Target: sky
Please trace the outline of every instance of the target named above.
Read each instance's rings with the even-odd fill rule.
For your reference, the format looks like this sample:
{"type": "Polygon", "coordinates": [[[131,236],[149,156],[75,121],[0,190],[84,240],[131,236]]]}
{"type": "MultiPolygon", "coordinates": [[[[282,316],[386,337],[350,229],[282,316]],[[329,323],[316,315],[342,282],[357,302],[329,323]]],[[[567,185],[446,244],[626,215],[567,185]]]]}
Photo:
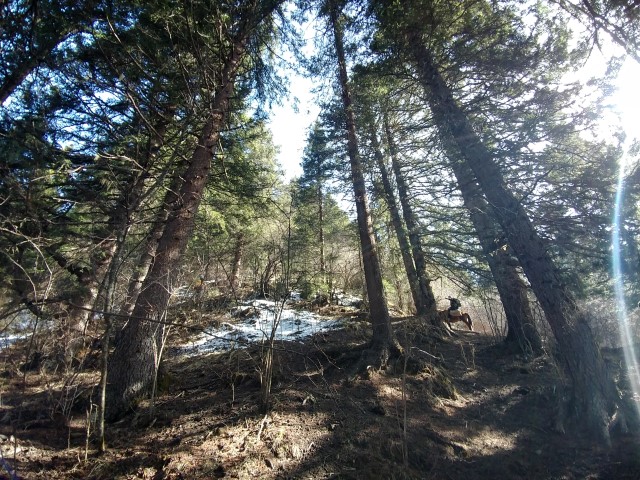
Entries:
{"type": "Polygon", "coordinates": [[[627,144],[635,138],[640,139],[640,86],[637,81],[640,79],[640,65],[632,59],[627,58],[619,73],[617,80],[618,91],[611,98],[612,110],[621,116],[621,122],[625,129],[627,134],[627,144]]]}
{"type": "Polygon", "coordinates": [[[312,80],[293,74],[290,78],[291,95],[283,101],[283,105],[273,107],[270,124],[274,143],[280,150],[278,161],[282,167],[287,181],[302,174],[302,169],[300,165],[306,141],[308,128],[316,119],[320,111],[311,92],[313,85],[312,80]],[[297,112],[294,107],[294,96],[299,100],[297,112]]]}
{"type": "MultiPolygon", "coordinates": [[[[280,149],[278,161],[284,172],[286,181],[301,175],[302,170],[300,165],[306,141],[308,128],[316,120],[320,108],[316,105],[312,91],[313,83],[310,79],[292,74],[289,76],[291,93],[281,106],[273,106],[270,124],[275,145],[280,149]],[[293,98],[299,99],[298,111],[295,111],[293,98]]],[[[626,131],[627,139],[626,145],[630,146],[634,138],[640,139],[640,87],[638,83],[640,76],[640,65],[628,57],[620,70],[616,84],[618,90],[609,98],[610,114],[603,117],[601,134],[605,137],[613,135],[621,124],[626,131]]],[[[598,53],[594,51],[593,58],[581,79],[586,80],[589,75],[598,75],[604,73],[606,67],[598,53]]]]}

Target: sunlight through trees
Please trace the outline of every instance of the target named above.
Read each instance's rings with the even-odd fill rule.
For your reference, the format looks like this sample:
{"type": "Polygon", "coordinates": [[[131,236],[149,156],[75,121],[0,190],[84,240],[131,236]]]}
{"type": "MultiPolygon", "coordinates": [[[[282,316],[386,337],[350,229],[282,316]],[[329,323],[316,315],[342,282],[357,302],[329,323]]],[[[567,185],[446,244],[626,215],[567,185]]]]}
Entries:
{"type": "MultiPolygon", "coordinates": [[[[416,348],[439,366],[428,349],[461,337],[442,317],[449,296],[461,298],[476,335],[492,336],[503,355],[554,359],[562,375],[553,387],[559,430],[584,428],[608,446],[617,427],[621,432],[640,423],[638,412],[611,371],[601,348],[625,347],[631,385],[638,389],[636,354],[632,349],[640,333],[640,166],[636,126],[616,123],[615,110],[629,123],[624,106],[611,104],[621,65],[640,64],[637,1],[556,1],[546,3],[505,1],[249,0],[172,2],[14,1],[0,5],[0,331],[21,355],[13,370],[54,372],[68,389],[87,368],[93,369],[87,437],[101,451],[107,451],[109,423],[140,415],[151,397],[148,425],[152,425],[173,340],[207,324],[210,312],[227,311],[249,298],[277,300],[283,309],[293,294],[307,308],[343,313],[356,309],[367,323],[358,345],[345,352],[352,376],[411,369],[416,348]],[[292,100],[297,88],[286,76],[294,70],[313,86],[318,112],[306,132],[299,158],[301,175],[283,177],[269,117],[274,105],[292,100]],[[405,323],[418,322],[420,332],[409,339],[405,323]],[[588,78],[584,68],[597,59],[600,71],[588,78]]],[[[267,347],[269,369],[259,378],[269,395],[282,384],[272,381],[278,360],[274,333],[267,347]]],[[[59,411],[69,424],[77,397],[59,411]]],[[[278,138],[301,131],[279,123],[278,138]]],[[[264,415],[277,406],[265,401],[264,415]]]]}

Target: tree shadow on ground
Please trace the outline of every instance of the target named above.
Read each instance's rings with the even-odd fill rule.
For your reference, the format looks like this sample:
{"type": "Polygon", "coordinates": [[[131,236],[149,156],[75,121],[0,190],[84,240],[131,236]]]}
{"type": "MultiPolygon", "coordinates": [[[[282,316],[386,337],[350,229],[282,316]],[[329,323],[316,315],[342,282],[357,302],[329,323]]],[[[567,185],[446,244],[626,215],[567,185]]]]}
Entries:
{"type": "MultiPolygon", "coordinates": [[[[355,322],[343,330],[317,335],[304,342],[276,343],[271,408],[266,416],[260,410],[260,347],[252,347],[222,354],[170,358],[167,362],[168,375],[151,414],[148,402],[142,402],[137,413],[109,427],[109,452],[98,457],[92,450],[86,462],[83,458],[84,438],[75,438],[70,450],[60,442],[31,443],[32,456],[16,457],[21,478],[165,479],[256,478],[358,478],[441,478],[473,480],[484,478],[637,478],[640,447],[637,436],[615,436],[613,450],[604,451],[584,437],[553,431],[552,388],[559,382],[555,367],[547,358],[527,359],[499,354],[491,337],[466,333],[446,340],[429,336],[418,319],[408,319],[403,335],[420,361],[394,364],[386,371],[352,375],[350,367],[369,335],[366,323],[355,322]]],[[[52,426],[49,435],[64,433],[52,426]]]]}

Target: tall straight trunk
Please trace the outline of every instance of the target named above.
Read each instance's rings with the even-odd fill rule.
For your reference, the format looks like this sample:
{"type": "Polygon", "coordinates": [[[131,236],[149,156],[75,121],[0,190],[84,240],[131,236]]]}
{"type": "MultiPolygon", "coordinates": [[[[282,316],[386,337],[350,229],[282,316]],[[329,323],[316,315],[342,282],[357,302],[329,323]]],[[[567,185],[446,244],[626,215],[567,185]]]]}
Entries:
{"type": "Polygon", "coordinates": [[[387,112],[383,111],[383,119],[386,139],[390,154],[394,174],[398,191],[398,196],[400,203],[404,220],[408,231],[409,241],[416,270],[421,299],[424,310],[423,314],[428,318],[431,324],[438,325],[437,314],[437,307],[434,293],[431,287],[431,279],[426,268],[426,260],[422,244],[419,233],[419,225],[417,219],[410,202],[409,190],[398,156],[398,149],[393,136],[387,112]]]}
{"type": "MultiPolygon", "coordinates": [[[[108,419],[114,420],[126,413],[140,397],[151,392],[159,359],[161,333],[176,266],[191,234],[195,218],[209,174],[212,155],[216,147],[223,124],[227,116],[236,76],[246,52],[246,47],[255,24],[249,22],[240,28],[227,58],[219,80],[219,89],[215,92],[210,113],[184,176],[182,186],[178,194],[179,199],[170,213],[158,245],[154,261],[134,308],[130,319],[123,331],[121,341],[117,344],[110,361],[110,380],[107,391],[108,419]]],[[[272,2],[262,10],[268,14],[277,6],[278,2],[272,2]]]]}
{"type": "Polygon", "coordinates": [[[483,196],[472,172],[466,164],[455,160],[457,152],[451,152],[449,156],[451,160],[450,164],[454,172],[464,203],[480,242],[486,260],[489,266],[505,311],[508,327],[508,333],[505,340],[506,345],[525,353],[542,353],[542,341],[535,324],[527,293],[527,287],[521,278],[505,245],[495,241],[503,236],[502,230],[495,220],[488,204],[483,196]]]}
{"type": "Polygon", "coordinates": [[[325,249],[324,226],[324,197],[321,184],[322,183],[318,182],[317,190],[318,194],[317,196],[318,206],[319,228],[319,232],[320,266],[320,271],[323,283],[324,283],[325,279],[326,268],[325,261],[325,249]]]}
{"type": "Polygon", "coordinates": [[[343,105],[346,118],[347,148],[350,161],[352,181],[356,206],[357,221],[362,254],[362,258],[373,334],[370,347],[372,356],[380,365],[384,365],[388,362],[390,355],[398,353],[399,349],[393,337],[393,333],[382,281],[382,277],[369,209],[362,164],[360,160],[351,95],[349,89],[342,30],[339,20],[339,13],[338,8],[334,1],[330,1],[329,10],[330,20],[334,35],[335,50],[337,56],[339,81],[341,89],[343,105]]]}
{"type": "Polygon", "coordinates": [[[426,315],[426,306],[422,300],[419,282],[406,230],[399,211],[395,196],[389,177],[377,136],[375,132],[371,131],[371,142],[374,152],[374,156],[380,172],[384,193],[384,197],[388,206],[391,217],[392,224],[394,228],[399,246],[406,274],[409,284],[417,315],[426,315]]]}
{"type": "Polygon", "coordinates": [[[241,232],[236,236],[236,240],[234,250],[234,256],[231,275],[230,284],[231,289],[234,295],[236,295],[237,288],[240,286],[240,274],[245,243],[245,236],[243,232],[241,232]]]}
{"type": "Polygon", "coordinates": [[[562,280],[543,241],[536,231],[522,205],[506,186],[501,171],[494,161],[491,153],[475,132],[467,116],[455,100],[417,30],[409,30],[406,37],[406,43],[409,47],[426,93],[434,119],[444,142],[452,140],[478,181],[523,269],[541,305],[557,341],[565,373],[572,380],[575,409],[585,419],[591,431],[606,442],[610,442],[608,427],[611,416],[615,410],[618,399],[616,388],[607,370],[585,316],[562,280]]]}

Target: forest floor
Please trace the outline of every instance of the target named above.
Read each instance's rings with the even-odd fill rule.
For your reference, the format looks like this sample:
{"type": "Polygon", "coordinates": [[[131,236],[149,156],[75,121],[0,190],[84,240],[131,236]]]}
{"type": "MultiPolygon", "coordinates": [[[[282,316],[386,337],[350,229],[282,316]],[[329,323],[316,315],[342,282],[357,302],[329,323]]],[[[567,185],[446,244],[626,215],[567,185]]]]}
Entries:
{"type": "MultiPolygon", "coordinates": [[[[553,362],[548,357],[530,358],[505,354],[492,335],[456,329],[457,336],[442,338],[429,332],[417,318],[394,318],[396,336],[412,351],[411,361],[359,376],[351,370],[358,357],[358,347],[366,343],[370,332],[367,322],[355,315],[343,329],[318,334],[303,341],[276,343],[270,410],[266,415],[260,411],[260,348],[256,346],[232,352],[197,356],[173,355],[170,347],[161,389],[152,411],[148,403],[140,404],[138,412],[108,427],[108,452],[98,456],[87,423],[93,413],[86,388],[96,383],[98,373],[90,368],[71,377],[41,369],[24,375],[16,367],[15,349],[0,351],[0,444],[3,454],[0,478],[12,478],[7,469],[14,467],[19,479],[286,479],[632,479],[640,479],[640,435],[616,434],[609,450],[600,447],[575,430],[562,434],[555,425],[554,400],[560,382],[553,362]]],[[[177,336],[170,341],[176,346],[186,339],[177,336]]]]}

